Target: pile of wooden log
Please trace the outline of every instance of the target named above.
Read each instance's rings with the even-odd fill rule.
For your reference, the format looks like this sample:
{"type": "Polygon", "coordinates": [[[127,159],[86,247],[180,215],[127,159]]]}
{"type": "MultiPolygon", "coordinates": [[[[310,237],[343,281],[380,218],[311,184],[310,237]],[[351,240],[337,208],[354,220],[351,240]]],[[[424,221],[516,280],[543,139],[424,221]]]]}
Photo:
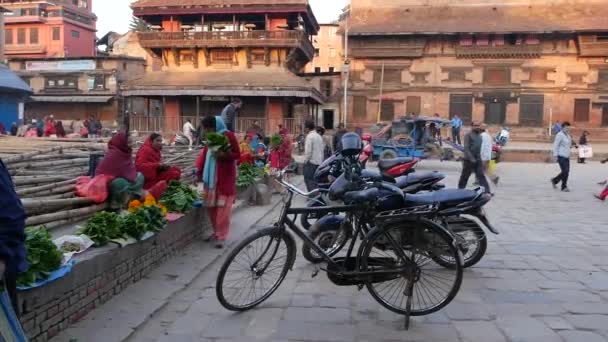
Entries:
{"type": "Polygon", "coordinates": [[[70,223],[84,220],[96,213],[105,209],[106,205],[96,205],[89,199],[76,197],[75,190],[77,178],[88,173],[89,162],[91,153],[103,153],[104,145],[94,144],[88,144],[70,145],[42,148],[29,152],[10,156],[3,159],[13,179],[17,193],[21,198],[27,214],[26,226],[45,225],[50,229],[70,223]]]}

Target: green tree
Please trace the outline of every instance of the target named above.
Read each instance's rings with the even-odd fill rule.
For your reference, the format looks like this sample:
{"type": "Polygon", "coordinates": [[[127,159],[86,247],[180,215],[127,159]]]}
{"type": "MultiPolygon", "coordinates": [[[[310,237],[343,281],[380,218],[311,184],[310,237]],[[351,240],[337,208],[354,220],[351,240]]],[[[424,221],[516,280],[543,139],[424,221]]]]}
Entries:
{"type": "Polygon", "coordinates": [[[143,19],[133,16],[131,20],[129,28],[133,31],[141,32],[150,31],[150,27],[143,19]]]}

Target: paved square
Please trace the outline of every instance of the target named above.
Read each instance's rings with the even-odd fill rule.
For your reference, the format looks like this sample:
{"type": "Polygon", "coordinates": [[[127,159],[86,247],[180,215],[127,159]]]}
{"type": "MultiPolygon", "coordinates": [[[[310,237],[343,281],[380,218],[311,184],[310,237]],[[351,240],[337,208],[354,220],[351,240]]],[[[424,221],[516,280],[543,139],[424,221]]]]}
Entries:
{"type": "MultiPolygon", "coordinates": [[[[359,292],[354,287],[335,287],[323,273],[311,280],[312,267],[298,254],[296,266],[279,289],[268,301],[251,311],[239,314],[227,312],[217,302],[213,288],[219,262],[195,284],[199,298],[187,311],[176,314],[172,322],[165,322],[164,336],[152,336],[143,331],[135,335],[134,341],[406,341],[530,342],[551,341],[583,342],[608,341],[608,205],[593,198],[592,193],[601,190],[596,183],[608,177],[608,166],[598,164],[572,165],[571,193],[563,193],[552,188],[548,180],[557,172],[557,165],[509,163],[497,166],[501,180],[494,199],[487,207],[490,219],[501,232],[500,236],[490,236],[487,254],[476,267],[466,270],[460,294],[446,309],[430,316],[415,318],[410,331],[404,331],[402,317],[385,310],[364,290],[359,292]]],[[[419,172],[436,169],[446,172],[449,176],[446,183],[451,186],[456,185],[460,164],[454,163],[422,162],[419,172]]],[[[274,217],[267,217],[264,221],[271,222],[274,217]]]]}

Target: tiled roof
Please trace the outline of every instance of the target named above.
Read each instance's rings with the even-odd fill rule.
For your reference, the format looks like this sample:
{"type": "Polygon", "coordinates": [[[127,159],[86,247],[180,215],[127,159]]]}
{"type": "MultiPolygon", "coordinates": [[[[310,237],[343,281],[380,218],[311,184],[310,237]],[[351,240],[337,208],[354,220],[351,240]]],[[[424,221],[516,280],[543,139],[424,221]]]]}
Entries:
{"type": "Polygon", "coordinates": [[[357,0],[354,0],[349,27],[349,35],[398,34],[485,33],[530,33],[608,31],[608,17],[605,12],[608,7],[608,1],[600,1],[596,0],[567,2],[563,1],[500,4],[497,0],[496,4],[480,3],[470,4],[424,5],[385,5],[380,1],[371,6],[363,1],[361,6],[356,6],[357,0]]]}

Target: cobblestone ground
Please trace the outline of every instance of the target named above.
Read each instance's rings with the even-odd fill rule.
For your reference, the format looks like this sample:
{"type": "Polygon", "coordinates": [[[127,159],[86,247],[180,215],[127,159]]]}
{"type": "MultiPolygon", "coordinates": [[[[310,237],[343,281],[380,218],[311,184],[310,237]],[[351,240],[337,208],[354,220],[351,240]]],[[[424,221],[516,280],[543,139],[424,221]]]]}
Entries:
{"type": "MultiPolygon", "coordinates": [[[[171,303],[172,315],[151,321],[133,337],[133,341],[423,341],[431,342],[448,341],[490,342],[514,341],[578,341],[585,342],[608,341],[608,205],[593,198],[592,193],[599,190],[597,182],[608,176],[608,168],[599,164],[573,165],[571,193],[563,193],[553,189],[548,180],[557,171],[554,164],[500,164],[498,171],[502,178],[494,199],[488,208],[491,220],[503,234],[491,237],[486,256],[477,266],[466,271],[461,291],[453,302],[444,310],[430,316],[415,318],[409,331],[403,331],[403,318],[382,308],[365,290],[358,292],[355,288],[334,286],[323,273],[311,280],[312,267],[299,255],[294,272],[290,273],[281,287],[269,300],[250,312],[235,314],[224,310],[215,299],[214,285],[219,263],[208,270],[200,280],[171,303]]],[[[424,169],[439,169],[449,174],[448,185],[456,184],[459,168],[457,163],[443,164],[427,162],[424,169]]]]}

